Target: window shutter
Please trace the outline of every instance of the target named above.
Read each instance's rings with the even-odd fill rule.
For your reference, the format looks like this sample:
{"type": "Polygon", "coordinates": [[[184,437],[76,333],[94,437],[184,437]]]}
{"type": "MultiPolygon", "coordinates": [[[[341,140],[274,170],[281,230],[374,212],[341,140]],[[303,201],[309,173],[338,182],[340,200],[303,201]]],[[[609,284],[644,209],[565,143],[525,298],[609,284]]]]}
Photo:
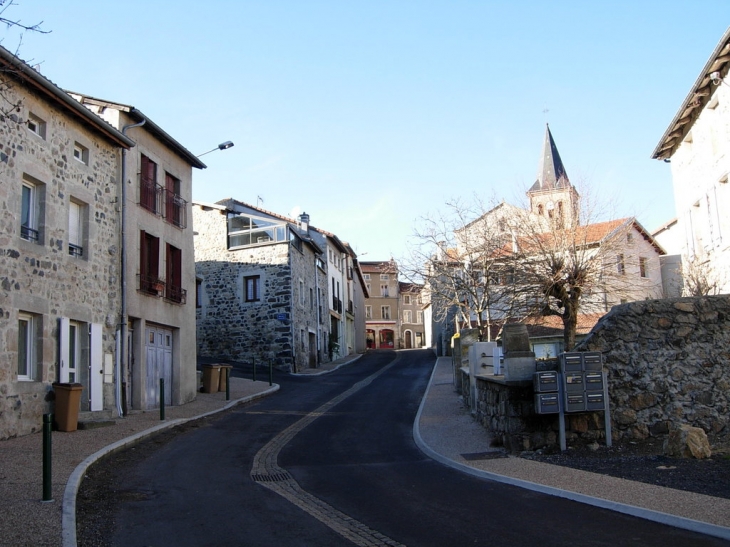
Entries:
{"type": "Polygon", "coordinates": [[[57,376],[58,381],[62,383],[67,383],[69,380],[69,350],[70,352],[69,335],[70,319],[62,316],[59,320],[59,352],[57,376]]]}

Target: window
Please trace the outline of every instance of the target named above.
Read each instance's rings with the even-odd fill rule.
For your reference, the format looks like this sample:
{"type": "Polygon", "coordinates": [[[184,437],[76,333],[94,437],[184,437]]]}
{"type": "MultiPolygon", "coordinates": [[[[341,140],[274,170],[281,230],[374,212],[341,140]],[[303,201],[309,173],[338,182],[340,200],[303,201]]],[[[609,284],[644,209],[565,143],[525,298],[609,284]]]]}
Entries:
{"type": "Polygon", "coordinates": [[[159,279],[159,238],[140,230],[140,277],[139,290],[146,293],[157,296],[161,293],[164,288],[164,280],[159,279]]]}
{"type": "Polygon", "coordinates": [[[304,306],[306,303],[306,301],[304,283],[302,280],[299,280],[299,300],[301,305],[304,306]]]}
{"type": "Polygon", "coordinates": [[[380,288],[381,292],[381,296],[386,297],[390,296],[389,295],[388,285],[381,285],[380,288]]]}
{"type": "Polygon", "coordinates": [[[165,193],[165,202],[166,206],[165,215],[165,219],[170,223],[180,228],[186,228],[186,209],[187,202],[181,196],[181,182],[182,181],[166,172],[165,193]]]}
{"type": "Polygon", "coordinates": [[[182,250],[172,245],[167,244],[166,257],[166,271],[165,298],[176,303],[185,303],[186,297],[186,292],[182,287],[182,250]]]}
{"type": "Polygon", "coordinates": [[[157,164],[142,153],[141,158],[140,189],[140,199],[139,204],[144,208],[153,213],[158,214],[159,210],[157,201],[158,199],[157,174],[157,164]]]}
{"type": "Polygon", "coordinates": [[[371,277],[370,274],[363,274],[364,279],[368,281],[372,278],[371,277]]]}
{"type": "Polygon", "coordinates": [[[385,281],[389,280],[389,275],[387,274],[380,274],[380,280],[384,280],[385,281]]]}
{"type": "MultiPolygon", "coordinates": [[[[228,244],[229,248],[242,247],[267,243],[287,241],[287,226],[283,223],[237,213],[229,213],[227,221],[228,239],[228,244]]],[[[301,239],[299,243],[301,246],[301,239]]]]}
{"type": "Polygon", "coordinates": [[[646,257],[639,257],[639,263],[640,275],[643,279],[648,277],[648,261],[646,257]]]}
{"type": "Polygon", "coordinates": [[[623,254],[619,254],[616,258],[617,262],[617,270],[618,274],[623,275],[625,274],[625,267],[624,256],[623,254]]]}
{"type": "Polygon", "coordinates": [[[403,315],[403,319],[404,323],[412,323],[412,311],[410,310],[404,310],[403,315]]]}
{"type": "Polygon", "coordinates": [[[369,283],[366,284],[367,291],[369,295],[372,294],[371,284],[369,283]]]}
{"type": "Polygon", "coordinates": [[[245,294],[245,301],[248,302],[260,301],[260,276],[256,275],[257,276],[248,276],[244,278],[245,294]]]}
{"type": "Polygon", "coordinates": [[[372,318],[372,306],[370,305],[366,305],[365,308],[365,316],[366,320],[371,320],[372,318]]]}
{"type": "MultiPolygon", "coordinates": [[[[290,244],[295,248],[301,252],[303,252],[303,243],[301,238],[291,230],[290,229],[289,234],[290,244]]],[[[265,239],[266,242],[269,239],[265,239]]]]}
{"type": "Polygon", "coordinates": [[[39,242],[39,221],[38,223],[39,211],[38,186],[32,182],[24,178],[22,185],[21,216],[21,238],[34,242],[39,242]]]}
{"type": "Polygon", "coordinates": [[[76,160],[86,165],[90,164],[89,163],[89,149],[77,142],[74,143],[73,155],[76,160]]]}
{"type": "Polygon", "coordinates": [[[80,341],[81,327],[79,323],[73,322],[69,323],[68,340],[68,377],[67,382],[72,383],[78,382],[78,370],[81,365],[81,361],[80,357],[81,347],[80,341]]]}
{"type": "Polygon", "coordinates": [[[384,320],[390,320],[391,316],[390,315],[390,306],[381,306],[381,318],[384,320]]]}
{"type": "Polygon", "coordinates": [[[20,313],[18,317],[18,352],[17,350],[18,363],[17,374],[18,380],[24,380],[29,381],[34,379],[35,346],[36,336],[36,324],[32,315],[24,313],[20,313]]]}
{"type": "Polygon", "coordinates": [[[411,296],[409,295],[404,295],[403,297],[403,301],[404,305],[410,305],[411,303],[411,296]]]}
{"type": "Polygon", "coordinates": [[[416,318],[416,323],[421,324],[423,323],[423,313],[422,311],[418,311],[416,312],[417,320],[416,318]]]}
{"type": "Polygon", "coordinates": [[[32,113],[29,113],[27,122],[27,126],[30,132],[45,140],[46,136],[46,122],[36,115],[32,113]]]}
{"type": "Polygon", "coordinates": [[[69,255],[75,257],[79,258],[84,256],[84,226],[86,207],[82,204],[73,200],[69,202],[69,234],[68,243],[69,255]]]}
{"type": "Polygon", "coordinates": [[[198,278],[196,278],[196,308],[201,308],[202,306],[202,279],[198,278]]]}

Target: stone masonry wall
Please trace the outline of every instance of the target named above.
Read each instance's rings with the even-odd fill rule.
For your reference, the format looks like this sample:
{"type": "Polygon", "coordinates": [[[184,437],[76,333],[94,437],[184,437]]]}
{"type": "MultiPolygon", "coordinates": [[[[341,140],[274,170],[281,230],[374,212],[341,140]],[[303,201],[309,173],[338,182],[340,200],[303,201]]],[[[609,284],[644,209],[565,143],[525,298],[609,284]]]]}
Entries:
{"type": "Polygon", "coordinates": [[[603,317],[577,349],[581,351],[601,351],[604,357],[604,368],[608,373],[609,396],[612,414],[612,431],[615,439],[639,439],[666,434],[672,425],[687,424],[704,429],[710,439],[727,438],[730,433],[730,295],[644,301],[616,306],[603,317]]]}
{"type": "MultiPolygon", "coordinates": [[[[59,317],[65,317],[83,324],[97,323],[102,325],[102,352],[113,356],[115,349],[115,330],[119,312],[119,214],[117,210],[118,186],[117,174],[119,150],[87,127],[78,123],[46,101],[16,86],[9,90],[8,100],[23,100],[15,122],[5,118],[0,123],[0,439],[31,433],[41,428],[42,414],[54,410],[49,395],[51,383],[58,380],[58,343],[59,317]],[[35,242],[20,238],[21,187],[25,176],[35,183],[39,197],[39,240],[35,242]],[[18,313],[30,314],[35,328],[32,379],[18,380],[18,313]],[[69,256],[69,205],[71,200],[82,205],[83,221],[83,257],[69,256]],[[30,132],[24,121],[30,111],[46,122],[45,138],[30,132]],[[88,149],[88,163],[73,158],[76,141],[88,149]]],[[[114,406],[112,375],[105,375],[103,405],[108,409],[114,406]]],[[[87,381],[85,370],[78,370],[82,382],[87,381]]]]}

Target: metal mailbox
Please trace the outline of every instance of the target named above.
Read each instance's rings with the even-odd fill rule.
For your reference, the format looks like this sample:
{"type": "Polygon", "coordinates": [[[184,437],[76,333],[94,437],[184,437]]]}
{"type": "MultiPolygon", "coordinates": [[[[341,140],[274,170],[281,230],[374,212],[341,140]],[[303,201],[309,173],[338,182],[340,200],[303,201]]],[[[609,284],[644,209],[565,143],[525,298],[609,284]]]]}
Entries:
{"type": "Polygon", "coordinates": [[[565,412],[580,412],[586,410],[586,399],[585,392],[575,393],[571,393],[565,392],[565,412]]]}
{"type": "Polygon", "coordinates": [[[577,352],[573,352],[569,353],[562,353],[560,356],[560,364],[562,372],[577,372],[583,370],[582,365],[582,355],[577,352]]]}
{"type": "Polygon", "coordinates": [[[589,371],[602,371],[602,354],[599,352],[587,352],[583,354],[583,360],[584,370],[589,371]]]}
{"type": "Polygon", "coordinates": [[[585,391],[584,378],[584,373],[580,372],[576,373],[565,373],[563,376],[564,380],[564,384],[566,393],[576,393],[585,391]]]}
{"type": "Polygon", "coordinates": [[[556,392],[559,388],[558,383],[558,373],[555,371],[540,371],[533,374],[533,383],[534,391],[537,393],[556,392]]]}
{"type": "Polygon", "coordinates": [[[604,384],[603,379],[603,373],[599,372],[585,372],[584,376],[585,388],[586,391],[603,391],[604,384]]]}
{"type": "Polygon", "coordinates": [[[586,392],[586,410],[592,411],[594,410],[596,411],[605,410],[606,405],[605,402],[604,392],[586,392]]]}
{"type": "Polygon", "coordinates": [[[556,414],[560,412],[560,400],[559,393],[555,392],[556,393],[536,393],[534,398],[535,404],[535,410],[537,414],[556,414]]]}

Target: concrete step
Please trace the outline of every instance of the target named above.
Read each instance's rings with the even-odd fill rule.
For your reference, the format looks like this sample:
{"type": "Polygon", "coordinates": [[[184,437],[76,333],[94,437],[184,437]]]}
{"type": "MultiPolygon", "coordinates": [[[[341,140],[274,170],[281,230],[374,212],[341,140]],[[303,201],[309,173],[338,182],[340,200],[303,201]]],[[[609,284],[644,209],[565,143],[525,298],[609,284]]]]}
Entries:
{"type": "Polygon", "coordinates": [[[116,424],[111,410],[103,410],[101,411],[83,411],[79,413],[78,422],[78,429],[80,430],[111,426],[116,424]]]}

